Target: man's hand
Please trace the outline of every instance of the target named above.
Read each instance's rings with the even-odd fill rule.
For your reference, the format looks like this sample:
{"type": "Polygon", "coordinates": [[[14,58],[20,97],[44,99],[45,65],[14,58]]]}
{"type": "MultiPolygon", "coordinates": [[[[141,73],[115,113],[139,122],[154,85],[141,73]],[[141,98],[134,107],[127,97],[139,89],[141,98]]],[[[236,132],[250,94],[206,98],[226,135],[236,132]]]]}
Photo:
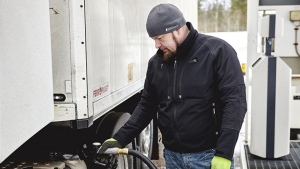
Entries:
{"type": "Polygon", "coordinates": [[[217,156],[213,156],[215,157],[212,159],[211,165],[211,169],[230,169],[231,165],[231,161],[225,158],[217,156]]]}
{"type": "Polygon", "coordinates": [[[99,152],[97,152],[101,154],[103,153],[109,148],[113,148],[117,147],[118,148],[122,148],[124,147],[120,142],[113,138],[109,138],[111,139],[108,139],[104,142],[100,148],[99,152]]]}

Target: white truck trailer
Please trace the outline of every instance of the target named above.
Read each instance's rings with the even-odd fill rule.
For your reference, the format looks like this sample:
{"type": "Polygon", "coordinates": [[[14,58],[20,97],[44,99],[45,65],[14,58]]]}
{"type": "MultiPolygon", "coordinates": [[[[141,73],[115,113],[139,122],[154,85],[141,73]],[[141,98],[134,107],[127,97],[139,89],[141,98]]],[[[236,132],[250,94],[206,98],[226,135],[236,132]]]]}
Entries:
{"type": "MultiPolygon", "coordinates": [[[[148,60],[156,51],[153,41],[148,37],[145,27],[146,18],[151,8],[160,3],[172,3],[179,7],[184,14],[186,19],[197,26],[197,0],[190,0],[189,2],[177,0],[168,1],[158,0],[153,1],[137,0],[34,0],[27,1],[8,0],[0,0],[0,7],[0,127],[0,169],[15,168],[55,168],[59,169],[68,168],[93,168],[91,162],[94,157],[91,148],[92,142],[102,142],[113,134],[127,120],[140,99],[146,72],[148,60]]],[[[157,129],[155,121],[129,145],[151,157],[152,149],[157,149],[157,129]]],[[[127,168],[144,168],[136,159],[125,156],[106,156],[97,157],[100,163],[98,167],[127,168]]]]}

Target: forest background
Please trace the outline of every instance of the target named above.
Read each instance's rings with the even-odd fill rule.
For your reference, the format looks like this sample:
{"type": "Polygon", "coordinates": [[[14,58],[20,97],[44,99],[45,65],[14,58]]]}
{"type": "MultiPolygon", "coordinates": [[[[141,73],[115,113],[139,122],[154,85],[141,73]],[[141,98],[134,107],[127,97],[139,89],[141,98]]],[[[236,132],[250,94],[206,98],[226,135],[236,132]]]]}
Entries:
{"type": "Polygon", "coordinates": [[[247,27],[247,0],[198,0],[198,31],[202,33],[211,32],[227,32],[246,31],[247,27]]]}

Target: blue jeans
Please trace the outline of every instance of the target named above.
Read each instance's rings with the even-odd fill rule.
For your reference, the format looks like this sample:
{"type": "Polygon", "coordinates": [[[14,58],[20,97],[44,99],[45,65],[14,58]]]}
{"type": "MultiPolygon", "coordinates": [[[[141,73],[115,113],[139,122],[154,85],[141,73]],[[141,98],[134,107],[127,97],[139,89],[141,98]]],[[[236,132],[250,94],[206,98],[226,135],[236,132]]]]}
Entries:
{"type": "MultiPolygon", "coordinates": [[[[211,165],[212,158],[214,157],[214,150],[212,149],[207,150],[199,152],[193,153],[181,153],[175,152],[165,149],[164,150],[164,156],[166,164],[166,168],[169,169],[210,169],[211,165]]],[[[234,169],[234,163],[232,159],[231,169],[234,169]]]]}

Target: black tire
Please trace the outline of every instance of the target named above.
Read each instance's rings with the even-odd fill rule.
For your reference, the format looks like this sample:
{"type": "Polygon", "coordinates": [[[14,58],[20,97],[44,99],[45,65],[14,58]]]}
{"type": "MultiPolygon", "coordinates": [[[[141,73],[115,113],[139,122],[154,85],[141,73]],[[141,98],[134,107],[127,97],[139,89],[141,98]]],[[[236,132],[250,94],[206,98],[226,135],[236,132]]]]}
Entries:
{"type": "MultiPolygon", "coordinates": [[[[130,117],[131,116],[129,113],[119,112],[111,112],[102,118],[100,123],[99,124],[95,133],[95,136],[93,140],[99,142],[103,143],[106,139],[111,138],[127,121],[130,117]]],[[[118,169],[133,169],[133,157],[131,156],[121,155],[117,155],[119,156],[118,161],[118,169]]],[[[132,148],[132,144],[129,144],[125,147],[130,149],[132,148]]]]}

